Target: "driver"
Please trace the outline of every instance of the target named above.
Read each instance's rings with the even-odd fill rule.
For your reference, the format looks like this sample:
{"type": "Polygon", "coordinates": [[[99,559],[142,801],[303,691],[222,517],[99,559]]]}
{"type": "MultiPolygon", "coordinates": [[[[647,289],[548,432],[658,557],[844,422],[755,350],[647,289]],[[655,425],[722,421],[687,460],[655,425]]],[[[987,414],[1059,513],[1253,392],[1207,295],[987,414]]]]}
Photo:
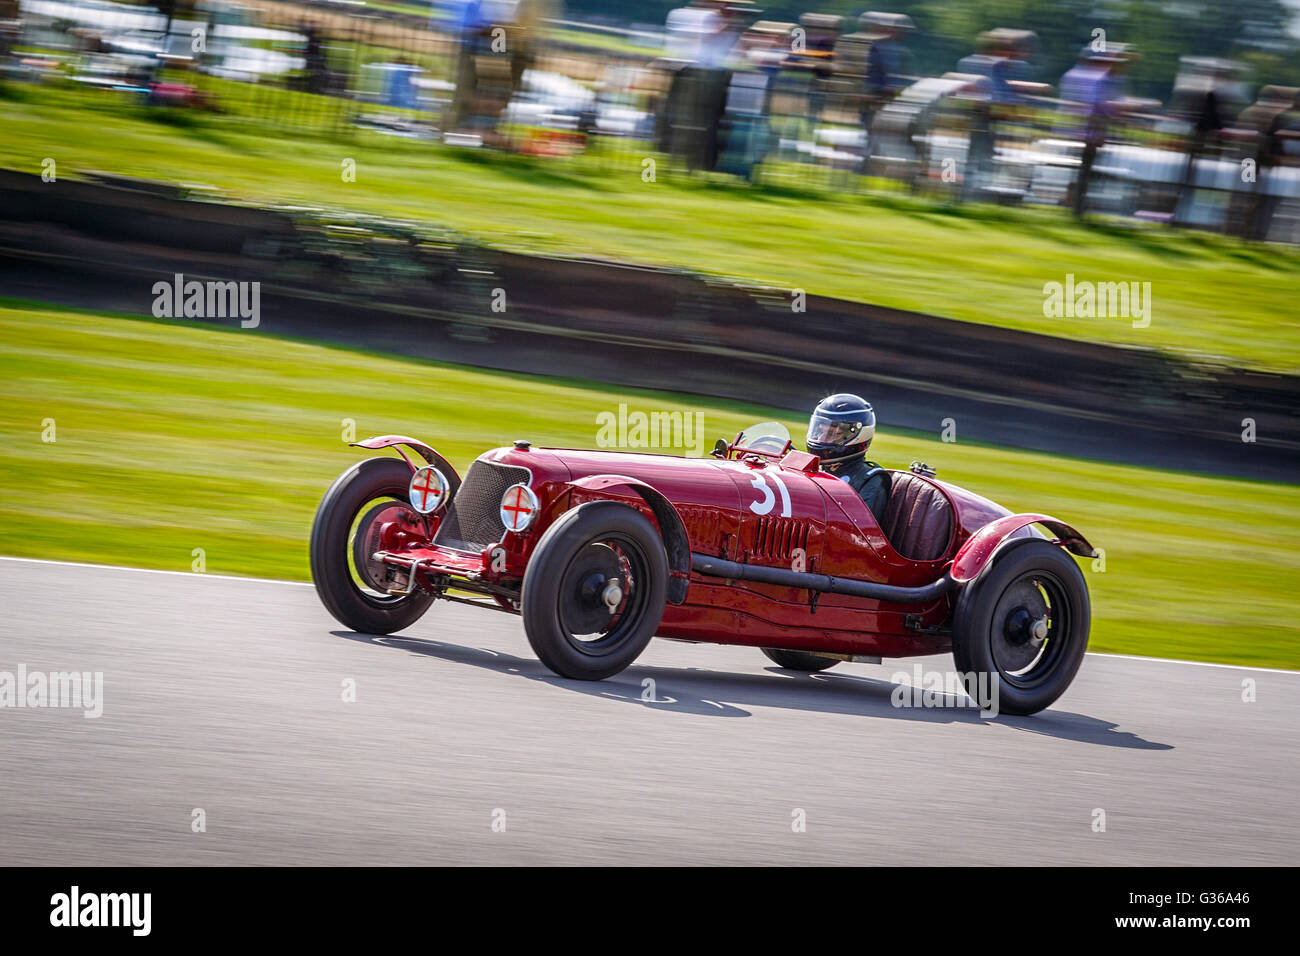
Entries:
{"type": "Polygon", "coordinates": [[[860,496],[875,518],[878,524],[882,523],[891,488],[891,475],[876,463],[866,460],[865,456],[874,435],[875,416],[870,404],[857,395],[842,393],[824,398],[812,412],[806,439],[807,450],[819,457],[826,471],[849,484],[860,496]]]}

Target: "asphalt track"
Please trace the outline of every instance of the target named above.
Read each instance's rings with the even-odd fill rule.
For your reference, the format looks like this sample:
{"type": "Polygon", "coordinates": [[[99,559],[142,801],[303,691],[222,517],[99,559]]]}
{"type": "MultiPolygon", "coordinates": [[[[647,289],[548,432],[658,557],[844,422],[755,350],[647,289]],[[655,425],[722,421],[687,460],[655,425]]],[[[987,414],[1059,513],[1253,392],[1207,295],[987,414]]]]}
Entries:
{"type": "MultiPolygon", "coordinates": [[[[985,720],[966,708],[895,708],[889,676],[913,663],[844,664],[816,677],[780,671],[755,650],[655,641],[632,669],[601,683],[556,678],[533,657],[516,616],[439,604],[403,636],[376,639],[347,631],[331,620],[307,585],[4,559],[0,563],[0,671],[103,671],[103,716],[93,720],[72,709],[0,709],[0,865],[585,863],[1070,864],[1295,864],[1300,861],[1300,771],[1294,741],[1300,717],[1300,674],[1090,655],[1073,687],[1052,709],[1035,717],[985,720]],[[194,808],[205,811],[206,833],[191,832],[194,808]],[[1256,703],[1241,701],[1246,679],[1256,681],[1256,703]],[[356,702],[343,701],[343,681],[356,681],[356,702]],[[645,679],[655,681],[656,702],[642,701],[645,679]],[[1096,809],[1105,810],[1105,832],[1093,831],[1096,809]],[[807,815],[804,833],[792,828],[798,810],[807,815]]],[[[948,658],[928,658],[930,668],[949,669],[948,658]]]]}

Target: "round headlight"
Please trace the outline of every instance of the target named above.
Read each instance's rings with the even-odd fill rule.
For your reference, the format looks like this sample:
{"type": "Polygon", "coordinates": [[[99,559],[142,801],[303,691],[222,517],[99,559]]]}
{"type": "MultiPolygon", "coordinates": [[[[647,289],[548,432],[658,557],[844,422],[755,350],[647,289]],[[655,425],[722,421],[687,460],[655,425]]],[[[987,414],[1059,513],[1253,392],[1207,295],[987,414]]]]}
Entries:
{"type": "Polygon", "coordinates": [[[539,508],[538,501],[535,495],[527,485],[521,483],[513,485],[506,489],[500,504],[500,518],[507,531],[521,532],[529,526],[539,508]]]}
{"type": "Polygon", "coordinates": [[[430,514],[444,504],[448,497],[448,481],[438,469],[427,465],[418,469],[412,477],[408,491],[408,498],[413,508],[421,514],[430,514]]]}

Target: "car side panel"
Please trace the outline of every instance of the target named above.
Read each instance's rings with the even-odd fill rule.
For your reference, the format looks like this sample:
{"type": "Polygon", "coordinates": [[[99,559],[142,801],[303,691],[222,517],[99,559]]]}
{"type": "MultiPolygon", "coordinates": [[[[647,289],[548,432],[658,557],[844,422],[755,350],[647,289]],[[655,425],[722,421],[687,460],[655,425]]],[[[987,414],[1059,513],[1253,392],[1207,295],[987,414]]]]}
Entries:
{"type": "MultiPolygon", "coordinates": [[[[504,449],[496,460],[519,465],[550,460],[563,464],[565,492],[548,496],[559,510],[602,497],[614,497],[654,518],[644,500],[616,482],[607,489],[581,487],[583,477],[615,474],[645,482],[666,497],[680,516],[693,551],[766,566],[792,567],[799,547],[807,571],[908,586],[927,584],[938,576],[942,563],[919,565],[896,554],[853,489],[832,476],[767,464],[757,468],[740,461],[671,458],[667,456],[549,449],[529,452],[504,449]],[[844,510],[857,503],[856,521],[844,510]],[[788,515],[781,489],[782,484],[789,499],[788,515]]],[[[891,656],[937,652],[947,648],[946,637],[917,629],[941,626],[951,613],[947,597],[925,608],[884,604],[876,600],[833,594],[814,595],[806,590],[752,582],[731,582],[692,573],[685,603],[667,606],[658,634],[680,639],[891,656]]]]}

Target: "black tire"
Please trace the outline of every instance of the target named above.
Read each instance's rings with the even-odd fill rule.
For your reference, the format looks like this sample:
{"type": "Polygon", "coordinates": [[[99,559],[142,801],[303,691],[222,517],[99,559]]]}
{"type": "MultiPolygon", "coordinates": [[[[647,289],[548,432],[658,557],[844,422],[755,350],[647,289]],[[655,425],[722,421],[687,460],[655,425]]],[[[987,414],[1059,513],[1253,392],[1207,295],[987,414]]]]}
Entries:
{"type": "Polygon", "coordinates": [[[764,655],[780,667],[791,670],[806,672],[818,672],[829,668],[840,662],[837,658],[829,657],[806,651],[790,650],[765,647],[761,649],[764,655]]]}
{"type": "Polygon", "coordinates": [[[530,558],[522,589],[521,612],[528,640],[541,661],[556,674],[573,679],[598,680],[617,674],[637,658],[659,626],[666,600],[668,569],[664,544],[653,523],[637,510],[616,501],[587,502],[563,514],[546,530],[530,558]],[[605,588],[619,583],[622,600],[612,610],[604,604],[605,588]]]}
{"type": "MultiPolygon", "coordinates": [[[[967,648],[967,643],[954,640],[951,648],[957,673],[963,675],[973,673],[973,668],[967,648]]],[[[1017,537],[1006,541],[999,546],[997,560],[1003,560],[1010,551],[1030,542],[1032,538],[1021,538],[1017,537]]]]}
{"type": "MultiPolygon", "coordinates": [[[[954,635],[951,650],[953,656],[955,669],[958,674],[963,675],[969,674],[973,670],[965,642],[958,642],[954,635]]],[[[954,626],[956,615],[956,608],[954,608],[954,626]]],[[[957,601],[960,603],[960,594],[957,601]]]]}
{"type": "Polygon", "coordinates": [[[383,594],[373,587],[363,587],[354,576],[354,563],[357,559],[354,542],[349,540],[358,517],[374,516],[378,505],[387,500],[406,502],[412,471],[404,461],[393,458],[373,458],[358,463],[339,476],[325,493],[318,509],[312,530],[310,548],[311,572],[318,596],[326,608],[340,623],[357,632],[386,635],[410,626],[424,614],[434,598],[423,591],[401,596],[383,594]]]}
{"type": "Polygon", "coordinates": [[[1069,687],[1086,653],[1090,624],[1090,600],[1085,580],[1075,560],[1060,547],[1044,540],[1024,540],[999,550],[979,578],[961,590],[953,615],[953,656],[958,671],[973,682],[982,707],[996,706],[1000,712],[1022,715],[1033,714],[1051,705],[1069,687]],[[1046,625],[1042,635],[1034,633],[1034,626],[1046,625]]]}

